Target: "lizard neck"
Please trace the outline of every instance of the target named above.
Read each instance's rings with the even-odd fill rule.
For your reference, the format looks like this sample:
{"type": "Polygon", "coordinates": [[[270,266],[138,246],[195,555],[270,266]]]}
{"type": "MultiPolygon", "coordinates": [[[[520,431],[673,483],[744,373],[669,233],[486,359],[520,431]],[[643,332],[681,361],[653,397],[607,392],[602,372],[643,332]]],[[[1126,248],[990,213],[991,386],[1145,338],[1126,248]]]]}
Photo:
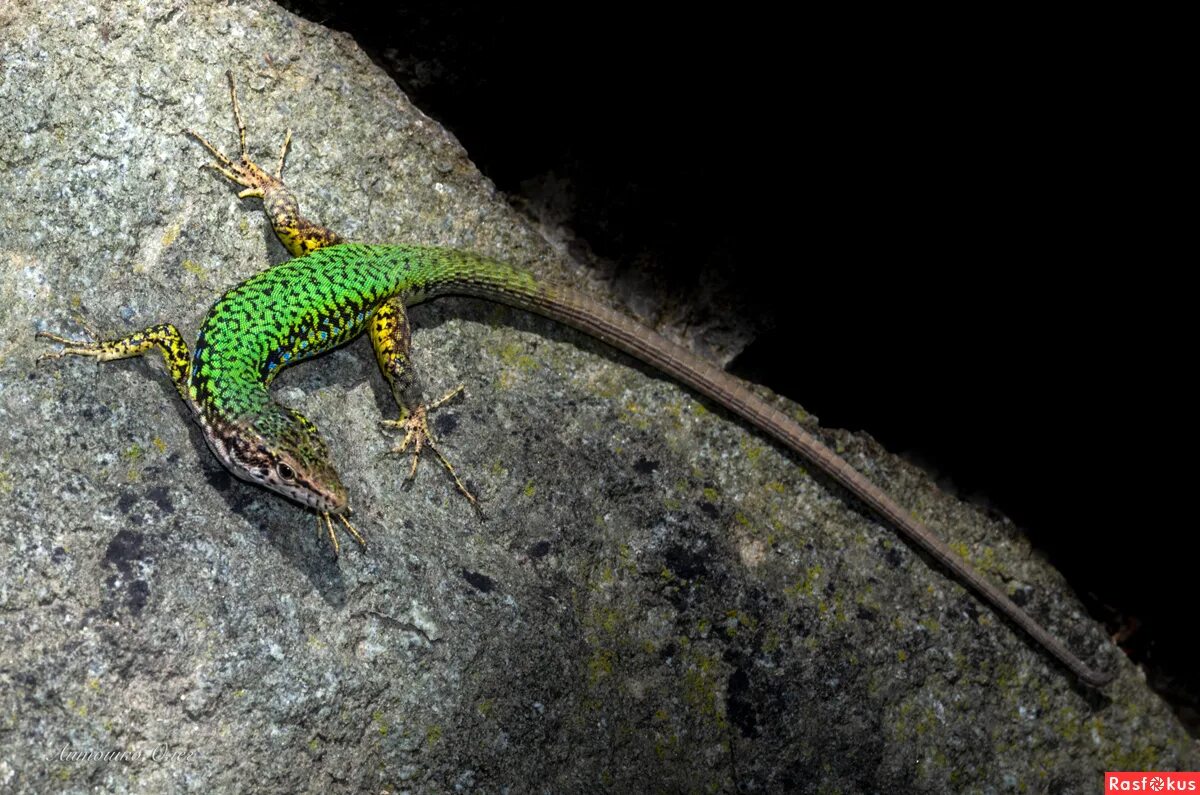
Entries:
{"type": "MultiPolygon", "coordinates": [[[[204,435],[207,444],[224,466],[241,477],[240,471],[231,451],[242,451],[252,445],[252,438],[247,429],[254,426],[257,420],[265,414],[273,402],[264,384],[256,379],[209,379],[201,380],[193,378],[191,389],[196,420],[204,435]]],[[[239,457],[245,459],[245,453],[239,457]]]]}

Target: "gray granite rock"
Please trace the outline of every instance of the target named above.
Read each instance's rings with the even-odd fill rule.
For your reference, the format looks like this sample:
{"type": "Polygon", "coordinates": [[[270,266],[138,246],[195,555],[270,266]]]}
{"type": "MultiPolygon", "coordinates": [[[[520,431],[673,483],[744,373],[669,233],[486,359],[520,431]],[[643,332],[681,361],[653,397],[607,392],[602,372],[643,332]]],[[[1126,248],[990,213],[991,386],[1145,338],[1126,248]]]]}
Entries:
{"type": "MultiPolygon", "coordinates": [[[[445,449],[481,496],[488,519],[480,522],[443,474],[427,463],[410,489],[375,422],[394,411],[365,342],[284,374],[277,391],[316,420],[329,439],[371,545],[333,560],[309,513],[227,475],[208,451],[155,361],[36,363],[35,330],[78,331],[76,312],[109,334],[170,320],[190,337],[219,292],[285,256],[253,201],[239,201],[180,128],[192,125],[231,150],[235,145],[223,72],[238,74],[253,150],[269,162],[288,125],[295,135],[287,176],[310,213],[353,239],[448,244],[485,252],[575,282],[585,281],[504,204],[452,137],[420,113],[349,40],[263,3],[4,3],[0,8],[0,495],[7,509],[0,527],[0,790],[23,792],[582,792],[587,791],[1096,792],[1103,769],[1200,767],[1194,744],[1129,665],[1103,694],[1085,689],[825,479],[728,416],[600,345],[543,321],[481,303],[448,299],[416,309],[416,358],[431,393],[464,382],[469,397],[436,418],[445,449]]],[[[867,438],[816,429],[1082,653],[1118,665],[1118,655],[1053,570],[1035,556],[1010,523],[951,496],[867,438]]]]}

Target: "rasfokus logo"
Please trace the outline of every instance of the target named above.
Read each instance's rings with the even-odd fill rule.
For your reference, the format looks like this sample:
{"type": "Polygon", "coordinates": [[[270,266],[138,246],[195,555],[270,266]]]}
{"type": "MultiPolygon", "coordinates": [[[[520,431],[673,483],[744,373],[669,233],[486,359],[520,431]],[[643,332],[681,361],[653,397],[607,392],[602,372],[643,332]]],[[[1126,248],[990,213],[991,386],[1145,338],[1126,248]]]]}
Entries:
{"type": "Polygon", "coordinates": [[[1106,772],[1104,794],[1137,792],[1142,793],[1164,793],[1185,792],[1200,793],[1200,772],[1106,772]]]}

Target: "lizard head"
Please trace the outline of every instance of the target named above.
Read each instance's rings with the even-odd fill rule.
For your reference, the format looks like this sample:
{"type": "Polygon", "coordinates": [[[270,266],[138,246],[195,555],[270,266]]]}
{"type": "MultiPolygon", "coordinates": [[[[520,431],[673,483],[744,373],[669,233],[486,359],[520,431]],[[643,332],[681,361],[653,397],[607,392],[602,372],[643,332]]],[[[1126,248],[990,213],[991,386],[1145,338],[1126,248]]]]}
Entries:
{"type": "Polygon", "coordinates": [[[347,492],[331,462],[327,445],[312,422],[294,410],[270,401],[252,421],[239,423],[235,433],[222,433],[214,428],[206,428],[206,436],[219,458],[239,478],[255,483],[318,511],[341,515],[348,511],[347,492]]]}

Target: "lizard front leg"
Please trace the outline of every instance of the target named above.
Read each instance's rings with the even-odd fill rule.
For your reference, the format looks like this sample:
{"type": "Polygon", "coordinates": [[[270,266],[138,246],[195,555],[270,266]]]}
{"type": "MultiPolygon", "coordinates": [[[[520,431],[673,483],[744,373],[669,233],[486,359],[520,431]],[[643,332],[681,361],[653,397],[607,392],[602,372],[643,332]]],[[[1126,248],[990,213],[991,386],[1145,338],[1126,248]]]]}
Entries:
{"type": "MultiPolygon", "coordinates": [[[[37,332],[36,337],[64,345],[61,350],[46,353],[41,356],[42,360],[60,358],[67,355],[90,357],[102,362],[139,356],[155,348],[161,352],[169,375],[182,398],[190,405],[194,405],[195,395],[191,394],[189,383],[189,373],[191,358],[189,347],[173,324],[159,324],[115,340],[81,342],[48,332],[37,332]]],[[[86,329],[91,337],[97,336],[92,330],[86,329]]]]}
{"type": "Polygon", "coordinates": [[[239,198],[257,197],[263,199],[263,208],[278,238],[293,256],[298,257],[322,247],[344,242],[339,234],[300,215],[298,200],[282,181],[282,172],[292,133],[287,131],[280,151],[278,165],[274,175],[269,174],[249,158],[246,141],[246,130],[237,99],[235,82],[231,71],[227,71],[233,110],[239,134],[240,158],[235,162],[198,133],[188,128],[185,132],[195,138],[212,154],[217,161],[206,165],[245,189],[238,193],[239,198]]]}
{"type": "Polygon", "coordinates": [[[369,333],[378,363],[400,411],[399,419],[381,421],[382,426],[402,431],[404,435],[399,445],[389,452],[396,455],[411,451],[411,464],[408,479],[415,477],[421,452],[427,449],[434,455],[450,475],[459,491],[479,510],[477,499],[461,480],[454,467],[439,450],[428,424],[428,415],[464,392],[461,385],[429,404],[420,401],[420,391],[409,354],[411,346],[411,328],[401,298],[393,298],[382,305],[374,314],[369,324],[369,333]]]}

